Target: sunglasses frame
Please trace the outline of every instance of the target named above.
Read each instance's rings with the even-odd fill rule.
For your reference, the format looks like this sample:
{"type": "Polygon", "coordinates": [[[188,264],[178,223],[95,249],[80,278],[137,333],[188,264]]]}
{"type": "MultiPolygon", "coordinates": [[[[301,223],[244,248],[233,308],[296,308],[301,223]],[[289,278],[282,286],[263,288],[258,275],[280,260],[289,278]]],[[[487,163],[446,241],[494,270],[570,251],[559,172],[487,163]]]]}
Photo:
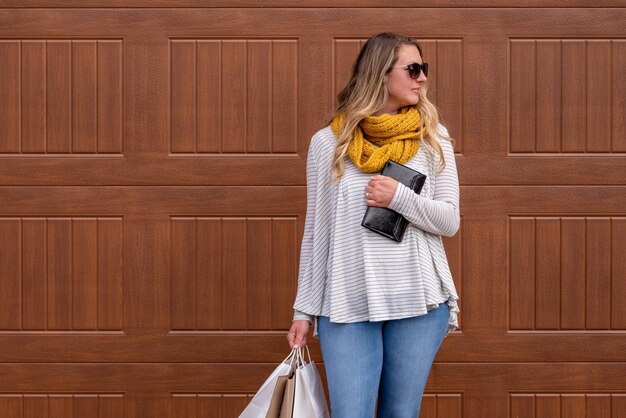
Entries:
{"type": "Polygon", "coordinates": [[[405,66],[408,72],[409,72],[409,76],[413,79],[418,79],[422,71],[427,78],[428,76],[428,65],[427,61],[422,63],[412,63],[405,66]]]}
{"type": "Polygon", "coordinates": [[[399,66],[395,66],[392,68],[403,68],[409,72],[409,76],[413,79],[418,79],[422,71],[427,78],[428,76],[428,65],[427,61],[422,63],[413,63],[405,65],[399,66]]]}

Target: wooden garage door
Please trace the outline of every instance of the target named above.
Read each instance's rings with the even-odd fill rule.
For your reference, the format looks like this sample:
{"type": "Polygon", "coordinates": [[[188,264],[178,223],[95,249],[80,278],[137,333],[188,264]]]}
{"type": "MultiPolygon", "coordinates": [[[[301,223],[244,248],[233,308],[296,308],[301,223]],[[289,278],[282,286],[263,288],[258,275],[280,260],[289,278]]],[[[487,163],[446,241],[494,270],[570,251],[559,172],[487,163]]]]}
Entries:
{"type": "MultiPolygon", "coordinates": [[[[431,372],[421,417],[626,418],[626,70],[626,12],[623,1],[484,0],[469,6],[458,0],[431,2],[383,1],[216,0],[207,7],[201,0],[2,1],[0,13],[0,418],[236,417],[269,372],[289,351],[283,334],[290,324],[305,210],[305,162],[309,140],[332,113],[335,97],[364,38],[389,29],[418,38],[431,65],[430,94],[455,139],[462,195],[462,229],[445,243],[461,299],[461,329],[446,339],[431,372]]],[[[318,344],[312,341],[314,358],[321,362],[318,344]]]]}

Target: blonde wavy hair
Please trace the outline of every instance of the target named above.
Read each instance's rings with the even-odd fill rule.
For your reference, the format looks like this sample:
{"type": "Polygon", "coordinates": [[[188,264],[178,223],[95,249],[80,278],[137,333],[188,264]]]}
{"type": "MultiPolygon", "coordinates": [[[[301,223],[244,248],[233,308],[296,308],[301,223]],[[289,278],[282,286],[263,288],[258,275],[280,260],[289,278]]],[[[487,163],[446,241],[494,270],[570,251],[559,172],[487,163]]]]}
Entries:
{"type": "MultiPolygon", "coordinates": [[[[345,171],[344,159],[350,141],[354,135],[358,125],[363,119],[374,114],[383,108],[388,98],[388,92],[384,82],[384,76],[391,71],[398,58],[398,51],[402,45],[411,45],[416,47],[423,59],[421,46],[415,41],[407,37],[393,33],[384,32],[370,37],[363,46],[353,66],[352,75],[348,83],[337,96],[338,106],[335,116],[343,113],[344,121],[335,149],[332,163],[333,183],[338,182],[345,171]]],[[[440,117],[438,109],[427,99],[427,81],[420,90],[417,107],[420,113],[422,127],[426,129],[427,135],[425,139],[439,155],[439,169],[441,170],[446,166],[442,148],[431,133],[436,132],[440,117]]],[[[442,134],[438,135],[449,141],[454,145],[454,139],[442,134]]],[[[432,152],[428,149],[429,155],[433,157],[432,152]]]]}

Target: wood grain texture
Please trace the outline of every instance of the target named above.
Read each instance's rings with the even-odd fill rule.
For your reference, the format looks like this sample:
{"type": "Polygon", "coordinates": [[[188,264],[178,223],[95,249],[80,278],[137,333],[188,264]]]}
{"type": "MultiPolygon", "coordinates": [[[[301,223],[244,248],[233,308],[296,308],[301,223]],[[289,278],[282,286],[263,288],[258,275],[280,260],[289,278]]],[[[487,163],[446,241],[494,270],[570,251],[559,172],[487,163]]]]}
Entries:
{"type": "Polygon", "coordinates": [[[0,394],[0,418],[57,418],[80,417],[103,418],[124,418],[124,396],[116,394],[90,394],[52,393],[48,394],[0,394]]]}
{"type": "MultiPolygon", "coordinates": [[[[623,41],[619,39],[511,39],[509,48],[510,60],[509,102],[510,110],[510,152],[515,153],[540,153],[559,154],[571,152],[582,153],[601,153],[606,154],[621,152],[621,144],[623,117],[615,116],[613,100],[615,90],[622,91],[624,82],[619,69],[614,73],[613,56],[620,53],[623,41]],[[613,139],[614,132],[618,134],[617,140],[613,139]]],[[[621,102],[618,98],[618,109],[621,102]]]]}
{"type": "MultiPolygon", "coordinates": [[[[429,95],[454,139],[461,187],[461,230],[444,242],[460,298],[462,328],[445,339],[430,370],[422,417],[626,417],[624,390],[626,335],[625,281],[626,197],[624,35],[625,10],[617,0],[540,0],[418,3],[402,0],[391,5],[380,1],[218,0],[208,4],[194,0],[86,1],[4,0],[0,14],[0,274],[0,417],[235,417],[288,350],[284,335],[291,322],[306,204],[306,158],[311,136],[331,118],[336,94],[348,77],[353,60],[368,35],[392,29],[419,39],[431,68],[429,95]]],[[[311,354],[325,377],[318,339],[310,338],[311,354]]]]}
{"type": "Polygon", "coordinates": [[[298,40],[280,39],[174,39],[170,41],[171,60],[171,152],[176,153],[202,153],[209,152],[246,154],[253,153],[295,153],[297,146],[298,82],[300,69],[297,56],[298,40]]]}
{"type": "Polygon", "coordinates": [[[31,217],[18,218],[0,217],[0,232],[5,240],[0,253],[3,268],[0,295],[5,298],[2,313],[7,317],[0,317],[0,330],[33,331],[52,331],[59,330],[74,331],[121,330],[121,321],[111,318],[121,318],[122,302],[122,261],[121,222],[120,218],[62,217],[35,218],[31,217]]]}
{"type": "MultiPolygon", "coordinates": [[[[340,4],[331,0],[317,0],[313,1],[297,0],[265,0],[261,1],[251,0],[217,0],[208,4],[200,0],[140,0],[133,6],[145,8],[150,7],[175,8],[185,7],[202,8],[242,8],[258,7],[291,8],[330,8],[367,7],[374,8],[387,7],[388,4],[380,0],[342,0],[340,4]]],[[[419,4],[424,7],[443,8],[451,7],[460,8],[506,7],[515,8],[550,7],[579,7],[592,8],[618,7],[623,4],[616,0],[603,0],[599,1],[585,0],[526,0],[516,3],[511,3],[506,0],[483,0],[477,1],[470,6],[464,0],[441,0],[441,1],[419,4]]],[[[13,8],[44,7],[49,8],[67,7],[88,8],[128,8],[128,3],[118,0],[91,0],[85,1],[67,0],[60,4],[58,0],[28,0],[24,1],[10,0],[5,0],[2,7],[13,8]]],[[[415,7],[415,3],[410,0],[400,0],[393,3],[396,8],[410,8],[415,7]]]]}
{"type": "Polygon", "coordinates": [[[615,272],[611,267],[614,262],[618,267],[623,257],[616,254],[623,248],[620,244],[623,239],[622,218],[586,217],[543,217],[537,218],[515,217],[510,220],[510,287],[511,291],[510,300],[511,308],[510,321],[512,329],[541,330],[602,330],[617,329],[611,323],[611,318],[621,317],[621,304],[610,302],[616,300],[613,290],[621,288],[620,281],[623,276],[619,266],[615,272]],[[612,287],[611,283],[617,283],[617,288],[612,287]],[[612,313],[614,307],[618,312],[612,313]],[[614,250],[613,245],[619,245],[614,250]]]}
{"type": "Polygon", "coordinates": [[[78,39],[74,40],[40,39],[20,39],[12,41],[0,40],[0,54],[3,64],[2,71],[8,82],[2,84],[4,100],[1,105],[10,107],[0,113],[5,119],[0,124],[4,130],[0,153],[13,156],[30,156],[44,154],[61,154],[68,155],[106,153],[121,153],[121,41],[110,40],[78,39]]]}

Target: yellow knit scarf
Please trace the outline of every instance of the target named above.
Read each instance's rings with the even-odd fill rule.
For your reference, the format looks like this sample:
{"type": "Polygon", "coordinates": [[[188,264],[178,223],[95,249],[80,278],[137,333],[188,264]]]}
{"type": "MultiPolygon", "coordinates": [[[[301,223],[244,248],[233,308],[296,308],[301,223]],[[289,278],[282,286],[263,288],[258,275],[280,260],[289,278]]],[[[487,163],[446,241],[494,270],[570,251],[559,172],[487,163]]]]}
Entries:
{"type": "MultiPolygon", "coordinates": [[[[404,163],[411,159],[418,151],[420,134],[420,114],[416,107],[408,107],[400,110],[399,114],[393,115],[369,116],[362,120],[357,127],[355,133],[348,146],[347,155],[356,166],[363,171],[369,173],[380,172],[388,160],[393,160],[400,163],[404,163]]],[[[339,136],[343,123],[343,115],[337,115],[333,120],[330,125],[335,135],[339,136]]],[[[427,135],[425,128],[423,128],[423,137],[427,135]]]]}

